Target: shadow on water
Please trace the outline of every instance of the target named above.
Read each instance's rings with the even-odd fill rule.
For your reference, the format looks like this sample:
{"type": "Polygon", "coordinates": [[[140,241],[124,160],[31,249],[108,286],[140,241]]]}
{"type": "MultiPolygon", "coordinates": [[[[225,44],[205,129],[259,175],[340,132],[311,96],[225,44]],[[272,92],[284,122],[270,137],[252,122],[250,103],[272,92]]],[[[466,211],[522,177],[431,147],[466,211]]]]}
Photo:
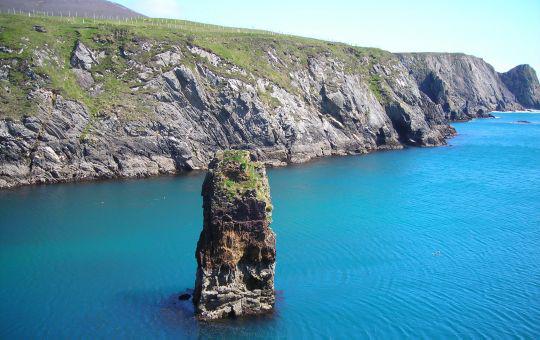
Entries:
{"type": "Polygon", "coordinates": [[[172,294],[164,297],[162,292],[156,291],[127,292],[119,295],[120,302],[128,306],[141,313],[133,313],[140,316],[141,322],[145,322],[151,319],[156,319],[168,332],[186,337],[207,338],[222,337],[227,334],[243,337],[252,337],[257,335],[257,329],[262,326],[275,322],[279,317],[279,310],[284,304],[284,296],[283,291],[276,290],[276,305],[274,311],[270,313],[256,316],[242,317],[229,319],[215,320],[211,322],[200,321],[196,319],[192,298],[193,294],[193,289],[187,289],[178,293],[172,294]],[[190,299],[182,299],[181,296],[189,293],[190,299]]]}

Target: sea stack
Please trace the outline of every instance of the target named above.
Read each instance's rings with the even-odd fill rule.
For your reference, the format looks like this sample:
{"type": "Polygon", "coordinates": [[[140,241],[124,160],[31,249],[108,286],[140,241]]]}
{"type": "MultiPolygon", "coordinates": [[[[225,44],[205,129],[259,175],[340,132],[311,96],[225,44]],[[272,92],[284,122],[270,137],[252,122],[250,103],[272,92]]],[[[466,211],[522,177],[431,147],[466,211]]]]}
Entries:
{"type": "Polygon", "coordinates": [[[202,187],[204,219],[203,227],[196,249],[197,270],[194,295],[193,300],[197,317],[202,320],[209,320],[267,313],[273,310],[275,301],[274,282],[274,273],[276,253],[274,232],[270,228],[272,208],[268,180],[264,165],[251,159],[249,151],[230,150],[217,153],[210,166],[202,187]]]}

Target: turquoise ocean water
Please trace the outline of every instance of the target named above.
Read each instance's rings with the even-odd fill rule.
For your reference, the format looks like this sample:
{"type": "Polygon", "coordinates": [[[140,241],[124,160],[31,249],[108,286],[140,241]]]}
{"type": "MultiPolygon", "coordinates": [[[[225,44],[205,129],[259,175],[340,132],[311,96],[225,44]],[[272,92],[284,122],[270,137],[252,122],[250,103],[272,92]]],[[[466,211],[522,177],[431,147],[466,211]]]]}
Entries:
{"type": "Polygon", "coordinates": [[[204,174],[137,180],[40,186],[0,192],[0,339],[192,338],[238,337],[343,338],[540,338],[540,114],[495,114],[501,118],[454,124],[460,134],[445,147],[403,150],[359,156],[328,158],[302,165],[268,170],[275,209],[273,228],[277,235],[278,256],[276,273],[277,311],[272,317],[199,325],[190,315],[189,306],[176,301],[177,294],[193,286],[195,271],[194,250],[202,222],[200,190],[204,174]],[[519,120],[528,120],[532,124],[515,124],[519,120]]]}

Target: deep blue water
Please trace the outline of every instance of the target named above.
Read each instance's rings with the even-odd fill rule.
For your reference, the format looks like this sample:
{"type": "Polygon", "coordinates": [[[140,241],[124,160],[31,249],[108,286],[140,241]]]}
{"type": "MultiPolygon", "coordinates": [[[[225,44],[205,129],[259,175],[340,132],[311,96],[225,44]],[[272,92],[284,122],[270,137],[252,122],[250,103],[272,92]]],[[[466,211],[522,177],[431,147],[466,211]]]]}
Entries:
{"type": "Polygon", "coordinates": [[[200,189],[204,174],[152,179],[40,186],[0,192],[0,339],[63,338],[194,338],[199,337],[382,338],[540,338],[540,114],[495,114],[502,118],[455,124],[459,134],[447,147],[419,148],[357,156],[324,159],[298,166],[269,170],[275,212],[273,227],[277,235],[278,256],[276,279],[278,294],[277,313],[269,318],[198,325],[174,296],[193,285],[195,272],[194,250],[202,222],[200,189]],[[518,120],[529,120],[533,124],[513,124],[518,120]]]}

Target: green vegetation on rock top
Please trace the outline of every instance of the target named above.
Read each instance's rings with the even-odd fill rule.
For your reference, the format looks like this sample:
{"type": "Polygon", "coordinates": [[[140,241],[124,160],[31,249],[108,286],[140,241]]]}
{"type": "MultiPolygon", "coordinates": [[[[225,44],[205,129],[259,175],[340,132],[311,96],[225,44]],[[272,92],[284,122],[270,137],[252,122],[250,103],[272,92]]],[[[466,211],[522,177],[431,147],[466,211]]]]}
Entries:
{"type": "Polygon", "coordinates": [[[258,199],[265,202],[267,207],[267,211],[270,212],[272,208],[270,198],[270,194],[268,182],[265,176],[264,167],[262,163],[251,160],[249,151],[239,150],[227,150],[222,152],[218,152],[216,155],[218,162],[214,170],[217,181],[217,185],[225,192],[228,197],[232,198],[244,195],[249,191],[254,191],[258,199]]]}

